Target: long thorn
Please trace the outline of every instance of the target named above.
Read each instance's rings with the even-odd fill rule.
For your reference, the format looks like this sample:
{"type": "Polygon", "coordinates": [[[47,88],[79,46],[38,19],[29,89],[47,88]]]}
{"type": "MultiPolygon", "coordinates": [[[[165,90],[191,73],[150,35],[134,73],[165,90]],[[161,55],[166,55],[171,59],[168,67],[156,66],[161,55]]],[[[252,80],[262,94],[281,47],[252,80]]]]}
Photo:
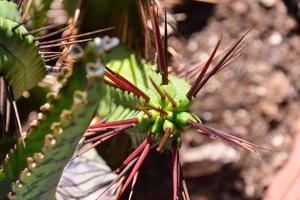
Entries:
{"type": "Polygon", "coordinates": [[[14,112],[16,117],[18,128],[20,133],[21,139],[23,143],[24,148],[25,146],[25,142],[24,140],[22,127],[20,119],[18,112],[17,105],[16,106],[16,101],[13,101],[12,104],[14,112]]]}
{"type": "Polygon", "coordinates": [[[113,122],[99,123],[92,125],[88,127],[88,130],[96,129],[100,129],[104,130],[102,129],[113,128],[119,126],[125,125],[128,124],[135,124],[139,122],[140,121],[136,118],[131,118],[133,119],[127,119],[113,122]]]}
{"type": "Polygon", "coordinates": [[[167,30],[168,25],[167,18],[167,13],[165,9],[164,11],[164,16],[165,20],[164,25],[164,53],[165,61],[165,65],[164,69],[163,69],[166,76],[166,80],[168,80],[168,28],[167,30]]]}
{"type": "Polygon", "coordinates": [[[165,99],[166,97],[166,96],[161,90],[158,86],[153,80],[149,75],[149,77],[150,81],[156,91],[157,91],[163,101],[165,99]]]}
{"type": "Polygon", "coordinates": [[[12,87],[7,83],[9,82],[5,82],[6,86],[7,96],[9,100],[12,105],[13,110],[14,114],[17,124],[17,125],[20,135],[24,148],[25,146],[25,142],[24,140],[22,127],[18,111],[16,103],[13,92],[12,87]]]}
{"type": "Polygon", "coordinates": [[[86,149],[79,153],[74,157],[71,159],[71,161],[76,159],[77,158],[81,156],[92,149],[97,146],[103,142],[103,140],[101,140],[97,141],[96,143],[94,143],[86,149]]]}
{"type": "MultiPolygon", "coordinates": [[[[181,77],[186,77],[188,79],[192,79],[197,75],[195,74],[201,73],[201,72],[207,61],[203,62],[203,61],[200,62],[195,64],[190,67],[184,67],[184,70],[179,73],[178,76],[181,77]]],[[[221,50],[221,51],[216,53],[216,55],[215,55],[213,60],[215,60],[219,58],[219,57],[225,53],[226,53],[229,48],[225,48],[227,49],[221,50]]]]}
{"type": "Polygon", "coordinates": [[[139,172],[140,171],[137,171],[133,179],[130,192],[128,200],[131,200],[133,195],[133,192],[135,185],[136,184],[139,172]]]}
{"type": "Polygon", "coordinates": [[[144,160],[148,154],[150,150],[150,141],[148,141],[146,145],[136,163],[131,172],[126,180],[126,181],[122,187],[120,191],[119,197],[121,197],[121,196],[124,192],[132,180],[136,173],[139,169],[144,160]]]}
{"type": "Polygon", "coordinates": [[[109,190],[110,190],[113,185],[121,179],[122,179],[122,176],[124,179],[124,174],[132,167],[137,160],[139,158],[136,158],[132,160],[122,171],[114,181],[103,191],[97,199],[100,199],[98,200],[102,199],[103,195],[109,190]]]}
{"type": "Polygon", "coordinates": [[[246,140],[242,139],[230,134],[208,127],[200,123],[194,122],[190,120],[188,120],[187,123],[193,127],[198,129],[202,131],[204,133],[208,135],[216,136],[216,137],[220,138],[237,145],[245,149],[246,149],[258,157],[255,147],[265,151],[268,151],[268,149],[261,147],[250,142],[246,140]]]}
{"type": "Polygon", "coordinates": [[[249,29],[232,47],[229,50],[216,65],[209,73],[204,79],[197,87],[197,88],[194,93],[196,95],[206,83],[214,74],[218,72],[221,67],[222,69],[222,67],[230,55],[232,55],[232,53],[240,43],[250,31],[249,29]]]}
{"type": "Polygon", "coordinates": [[[62,55],[62,52],[58,52],[60,53],[48,55],[44,55],[42,56],[44,60],[45,59],[49,59],[54,57],[57,58],[62,55]]]}
{"type": "Polygon", "coordinates": [[[49,41],[41,42],[40,41],[39,45],[44,45],[60,42],[71,39],[83,37],[99,33],[114,29],[114,27],[111,27],[107,28],[98,30],[85,33],[77,35],[73,35],[71,36],[58,39],[49,41]]]}
{"type": "Polygon", "coordinates": [[[65,27],[56,31],[50,33],[39,37],[35,37],[35,40],[42,40],[50,37],[63,32],[68,29],[72,26],[74,25],[69,25],[65,27]]]}
{"type": "Polygon", "coordinates": [[[233,62],[240,57],[241,54],[240,53],[242,49],[246,46],[246,43],[244,43],[242,44],[234,50],[230,56],[225,60],[223,65],[219,70],[218,72],[222,70],[232,63],[233,62]]]}
{"type": "Polygon", "coordinates": [[[49,48],[62,46],[65,45],[76,44],[85,42],[93,40],[92,38],[88,38],[90,39],[85,39],[73,41],[67,42],[63,42],[59,44],[55,44],[40,46],[39,48],[40,50],[49,48]]]}
{"type": "Polygon", "coordinates": [[[130,124],[129,125],[125,125],[120,127],[108,132],[95,137],[84,141],[83,144],[84,144],[97,141],[99,140],[103,140],[109,137],[115,136],[116,135],[132,127],[134,125],[130,124]]]}
{"type": "Polygon", "coordinates": [[[166,128],[166,131],[165,129],[164,134],[162,138],[159,143],[158,147],[155,149],[160,152],[163,146],[166,142],[170,135],[172,131],[172,129],[170,128],[166,128]]]}
{"type": "Polygon", "coordinates": [[[182,179],[182,182],[183,194],[185,198],[185,200],[190,200],[190,195],[189,194],[187,185],[185,180],[183,176],[183,173],[182,168],[179,164],[180,175],[182,179]]]}
{"type": "Polygon", "coordinates": [[[168,84],[168,74],[165,74],[166,69],[167,67],[165,61],[166,61],[164,53],[164,48],[163,48],[161,36],[159,26],[157,19],[157,12],[156,12],[154,7],[150,5],[148,7],[149,10],[152,27],[154,32],[156,49],[158,53],[159,60],[158,64],[160,73],[161,73],[162,77],[162,84],[168,84]]]}
{"type": "Polygon", "coordinates": [[[40,51],[40,54],[44,55],[48,55],[51,54],[49,55],[54,54],[63,53],[59,51],[40,51]]]}
{"type": "Polygon", "coordinates": [[[18,7],[17,5],[19,11],[19,9],[20,9],[23,3],[23,0],[19,0],[18,3],[18,7]]]}
{"type": "Polygon", "coordinates": [[[105,77],[106,76],[116,84],[120,87],[129,92],[131,92],[136,95],[143,98],[146,102],[150,101],[150,97],[148,96],[142,91],[131,83],[126,79],[120,75],[116,73],[108,68],[106,68],[104,72],[105,77]]]}
{"type": "Polygon", "coordinates": [[[6,100],[6,114],[5,119],[6,117],[5,123],[6,121],[5,126],[5,132],[7,133],[9,130],[10,123],[11,113],[10,101],[7,99],[6,100]]]}
{"type": "Polygon", "coordinates": [[[210,56],[201,72],[197,78],[193,85],[188,92],[186,96],[190,99],[191,97],[196,95],[195,93],[198,85],[200,84],[205,74],[214,58],[215,54],[216,54],[217,50],[218,49],[223,37],[223,35],[221,35],[213,51],[210,56]]]}
{"type": "Polygon", "coordinates": [[[147,140],[149,139],[146,138],[132,153],[128,156],[118,168],[113,172],[118,173],[119,173],[122,168],[126,166],[134,159],[140,154],[147,144],[147,140]]]}
{"type": "Polygon", "coordinates": [[[143,104],[144,107],[150,109],[152,109],[158,112],[163,116],[167,116],[169,114],[167,112],[157,107],[152,106],[148,104],[143,104]]]}
{"type": "Polygon", "coordinates": [[[6,104],[5,87],[3,77],[0,76],[0,103],[1,119],[1,133],[3,138],[5,135],[5,125],[6,121],[5,123],[6,117],[6,104]]]}
{"type": "Polygon", "coordinates": [[[26,19],[28,16],[31,8],[34,2],[34,0],[28,0],[28,2],[26,6],[25,10],[22,16],[22,20],[26,20],[26,19]]]}
{"type": "Polygon", "coordinates": [[[164,92],[168,99],[171,103],[173,108],[177,107],[177,104],[175,100],[164,90],[164,92]]]}
{"type": "Polygon", "coordinates": [[[172,172],[173,188],[173,200],[178,200],[178,187],[179,189],[178,179],[179,175],[178,170],[179,160],[178,149],[176,144],[173,144],[172,147],[172,172]]]}
{"type": "Polygon", "coordinates": [[[58,59],[61,55],[56,55],[58,56],[55,56],[51,58],[45,59],[45,62],[47,62],[58,59]]]}
{"type": "Polygon", "coordinates": [[[147,111],[143,105],[137,105],[137,109],[141,110],[142,111],[147,115],[149,115],[147,116],[151,118],[152,116],[152,115],[148,110],[147,111]]]}
{"type": "Polygon", "coordinates": [[[54,24],[46,26],[33,30],[28,32],[21,35],[24,37],[28,35],[32,35],[40,32],[46,30],[54,28],[61,26],[63,25],[61,24],[54,24]]]}
{"type": "Polygon", "coordinates": [[[144,35],[144,56],[147,61],[149,58],[150,41],[150,34],[149,30],[147,26],[147,22],[146,15],[143,3],[142,4],[141,0],[137,0],[138,8],[141,18],[142,23],[143,21],[144,35]]]}

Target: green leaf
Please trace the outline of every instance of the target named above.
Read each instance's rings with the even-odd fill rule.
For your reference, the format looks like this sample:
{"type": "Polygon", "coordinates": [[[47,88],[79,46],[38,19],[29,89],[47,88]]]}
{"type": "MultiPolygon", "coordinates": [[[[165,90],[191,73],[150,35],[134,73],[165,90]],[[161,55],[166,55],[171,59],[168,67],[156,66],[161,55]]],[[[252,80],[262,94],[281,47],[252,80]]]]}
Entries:
{"type": "Polygon", "coordinates": [[[12,29],[21,22],[20,16],[16,16],[17,10],[16,5],[10,2],[0,1],[1,12],[0,19],[0,73],[9,83],[12,87],[14,92],[15,97],[17,100],[21,96],[23,92],[32,88],[37,85],[37,84],[46,74],[44,61],[39,53],[38,45],[33,40],[32,36],[28,36],[24,37],[21,35],[27,32],[24,26],[21,26],[14,30],[12,29]]]}
{"type": "Polygon", "coordinates": [[[56,100],[50,100],[48,103],[52,104],[52,109],[44,116],[44,118],[37,127],[33,128],[29,131],[27,139],[25,140],[26,146],[25,148],[20,141],[16,148],[9,154],[3,165],[3,169],[0,173],[0,190],[1,198],[4,198],[5,194],[11,189],[7,186],[19,178],[22,180],[22,187],[13,187],[17,199],[30,199],[40,197],[44,199],[54,195],[56,187],[58,183],[64,167],[71,157],[79,140],[90,122],[96,109],[99,99],[104,91],[101,87],[102,81],[89,78],[88,82],[85,77],[85,68],[81,66],[74,68],[74,74],[70,79],[67,84],[60,92],[60,98],[56,100]],[[88,95],[83,100],[73,97],[80,90],[86,93],[78,93],[88,95]],[[33,165],[27,163],[29,156],[35,164],[33,165]],[[25,169],[28,168],[30,173],[25,169]]]}

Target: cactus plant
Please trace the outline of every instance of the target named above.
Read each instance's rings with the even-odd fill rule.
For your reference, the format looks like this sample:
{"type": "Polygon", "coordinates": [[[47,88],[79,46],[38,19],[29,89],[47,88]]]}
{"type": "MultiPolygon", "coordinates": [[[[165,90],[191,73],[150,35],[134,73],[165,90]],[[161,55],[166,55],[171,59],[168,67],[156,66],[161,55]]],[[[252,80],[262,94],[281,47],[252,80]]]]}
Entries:
{"type": "MultiPolygon", "coordinates": [[[[256,149],[261,149],[261,147],[232,135],[215,129],[202,124],[201,119],[190,111],[190,107],[198,93],[211,77],[223,69],[234,59],[241,48],[241,42],[245,34],[217,59],[216,54],[221,42],[221,36],[209,58],[200,68],[193,69],[193,73],[197,75],[195,80],[189,80],[169,73],[167,54],[167,22],[165,18],[165,41],[161,38],[157,9],[153,1],[138,1],[139,7],[144,14],[143,18],[144,26],[148,20],[152,23],[153,36],[158,58],[154,64],[140,58],[123,44],[111,49],[119,41],[112,39],[97,39],[88,45],[84,52],[79,45],[76,49],[72,44],[91,40],[87,39],[75,40],[85,34],[77,35],[75,26],[78,19],[78,11],[66,27],[58,31],[63,33],[63,38],[52,41],[39,42],[22,24],[18,11],[17,4],[1,0],[0,7],[1,33],[0,59],[0,69],[7,88],[6,95],[15,106],[14,96],[18,99],[24,91],[33,88],[46,74],[46,63],[52,60],[57,60],[56,68],[47,68],[51,70],[58,69],[58,75],[57,79],[60,86],[58,90],[47,94],[47,101],[41,108],[37,119],[24,138],[22,130],[19,125],[22,140],[17,142],[14,148],[7,154],[0,171],[0,197],[4,199],[7,193],[9,198],[16,199],[53,199],[64,167],[72,157],[73,153],[82,135],[84,139],[80,144],[92,143],[90,148],[78,153],[77,157],[105,141],[124,132],[130,136],[135,149],[115,171],[119,175],[114,182],[120,185],[115,193],[119,199],[131,183],[133,188],[139,169],[150,150],[155,147],[158,152],[171,152],[172,158],[173,199],[184,198],[189,199],[188,193],[179,162],[179,152],[183,130],[190,128],[195,128],[202,134],[215,138],[220,138],[243,147],[256,155],[256,149]],[[62,47],[59,53],[47,56],[44,50],[55,47],[62,47]],[[101,122],[89,126],[91,120],[94,116],[101,117],[101,122]],[[74,65],[74,55],[81,61],[74,65]],[[79,50],[71,57],[73,50],[79,50]]],[[[123,41],[132,38],[132,31],[130,37],[124,36],[123,41]]],[[[15,113],[17,118],[17,109],[14,105],[15,113]]],[[[189,69],[182,74],[189,74],[189,69]]],[[[44,39],[50,35],[39,37],[44,39]]],[[[132,5],[134,1],[127,1],[132,5]]],[[[22,6],[21,0],[18,5],[22,6]]],[[[89,34],[100,32],[96,31],[89,34]]]]}

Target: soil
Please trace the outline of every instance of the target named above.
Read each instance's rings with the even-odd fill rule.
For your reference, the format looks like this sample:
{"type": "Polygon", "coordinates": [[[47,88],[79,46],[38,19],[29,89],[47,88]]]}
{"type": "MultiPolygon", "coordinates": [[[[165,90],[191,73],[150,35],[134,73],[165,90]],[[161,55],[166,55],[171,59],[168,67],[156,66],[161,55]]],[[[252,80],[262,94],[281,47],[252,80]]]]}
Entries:
{"type": "MultiPolygon", "coordinates": [[[[222,48],[225,48],[236,40],[249,29],[253,29],[246,37],[247,44],[243,49],[240,57],[222,72],[212,78],[199,94],[193,109],[203,120],[209,126],[232,133],[259,145],[270,148],[271,152],[260,152],[260,159],[241,149],[232,145],[235,154],[230,161],[222,161],[222,154],[225,158],[226,151],[221,152],[221,159],[207,163],[207,159],[200,159],[190,158],[190,152],[204,144],[210,144],[212,141],[195,132],[190,132],[185,135],[183,147],[184,151],[181,155],[184,170],[192,200],[215,200],[262,199],[274,175],[283,165],[287,161],[294,135],[293,128],[296,119],[299,115],[300,67],[299,55],[300,51],[300,41],[298,25],[293,15],[289,15],[288,10],[283,1],[275,0],[223,0],[215,4],[200,3],[196,1],[187,1],[172,8],[176,18],[181,20],[177,26],[182,37],[174,36],[169,37],[170,46],[181,56],[173,57],[173,65],[192,65],[207,58],[216,43],[220,33],[224,34],[222,48]]],[[[146,193],[156,193],[161,191],[161,194],[170,193],[172,185],[164,182],[171,181],[169,175],[162,175],[171,172],[167,169],[171,166],[161,166],[161,175],[167,177],[163,183],[151,180],[153,187],[137,188],[137,196],[144,197],[146,193]],[[162,190],[160,186],[167,184],[166,190],[162,190]]],[[[148,176],[141,177],[138,181],[148,181],[154,174],[148,171],[148,176]]],[[[170,199],[170,196],[161,196],[154,199],[170,199]]],[[[155,161],[154,169],[161,165],[159,161],[155,161]]],[[[209,151],[213,154],[217,150],[210,146],[209,151]]],[[[297,9],[289,7],[289,11],[297,9]]],[[[165,159],[158,156],[160,160],[165,159]]]]}

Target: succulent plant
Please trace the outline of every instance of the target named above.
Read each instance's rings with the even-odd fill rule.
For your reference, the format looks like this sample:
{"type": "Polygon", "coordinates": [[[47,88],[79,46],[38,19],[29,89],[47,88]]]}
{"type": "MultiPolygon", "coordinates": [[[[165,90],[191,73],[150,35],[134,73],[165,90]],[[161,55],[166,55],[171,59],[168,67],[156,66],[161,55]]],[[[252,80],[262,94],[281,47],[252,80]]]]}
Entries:
{"type": "MultiPolygon", "coordinates": [[[[241,42],[247,33],[245,34],[223,53],[217,54],[222,38],[221,36],[208,60],[199,66],[192,68],[185,68],[181,73],[169,67],[166,12],[160,17],[165,19],[164,24],[165,36],[163,41],[160,31],[158,9],[154,1],[137,1],[144,27],[146,31],[145,35],[146,49],[151,43],[153,37],[157,55],[157,62],[151,62],[142,59],[117,39],[108,37],[98,38],[91,42],[84,48],[75,44],[92,40],[80,38],[103,31],[99,30],[81,34],[77,34],[77,24],[80,10],[76,9],[74,16],[65,27],[61,28],[54,32],[35,37],[34,34],[53,28],[53,25],[31,31],[27,31],[17,9],[22,7],[22,1],[12,2],[0,0],[0,66],[2,81],[1,99],[7,100],[8,104],[3,104],[1,111],[2,120],[9,121],[4,110],[12,106],[14,116],[17,122],[21,138],[7,155],[0,171],[0,198],[6,198],[6,193],[10,199],[53,199],[62,173],[65,166],[72,157],[77,145],[91,144],[89,148],[77,154],[73,159],[75,159],[103,142],[123,133],[127,133],[131,138],[134,149],[119,167],[113,170],[118,175],[109,188],[114,186],[116,198],[120,198],[132,183],[130,197],[141,166],[148,153],[154,148],[159,152],[171,152],[172,158],[173,199],[190,199],[179,162],[179,152],[183,130],[194,128],[200,133],[213,138],[220,138],[244,148],[256,155],[256,150],[262,148],[252,143],[229,134],[204,125],[200,120],[201,116],[197,116],[191,112],[190,107],[198,93],[211,77],[226,67],[234,60],[241,49],[241,42]],[[22,96],[23,92],[33,88],[46,74],[47,70],[55,73],[56,86],[46,94],[46,101],[41,107],[36,119],[27,133],[23,133],[15,100],[22,96]],[[146,23],[151,22],[153,35],[149,35],[146,23]],[[62,34],[61,38],[45,41],[50,37],[57,34],[62,34]],[[97,117],[102,120],[90,125],[92,117],[97,117]],[[57,47],[59,51],[50,51],[57,47]],[[49,66],[54,61],[56,66],[49,66]]],[[[131,30],[129,37],[124,30],[123,41],[131,43],[134,34],[131,30]]],[[[128,1],[128,5],[132,6],[136,1],[128,1]]],[[[45,10],[49,7],[50,3],[45,3],[45,10]]],[[[43,23],[42,19],[32,27],[43,23]]],[[[6,132],[10,131],[6,128],[1,128],[6,132]]],[[[26,6],[31,7],[30,2],[26,6]]]]}

